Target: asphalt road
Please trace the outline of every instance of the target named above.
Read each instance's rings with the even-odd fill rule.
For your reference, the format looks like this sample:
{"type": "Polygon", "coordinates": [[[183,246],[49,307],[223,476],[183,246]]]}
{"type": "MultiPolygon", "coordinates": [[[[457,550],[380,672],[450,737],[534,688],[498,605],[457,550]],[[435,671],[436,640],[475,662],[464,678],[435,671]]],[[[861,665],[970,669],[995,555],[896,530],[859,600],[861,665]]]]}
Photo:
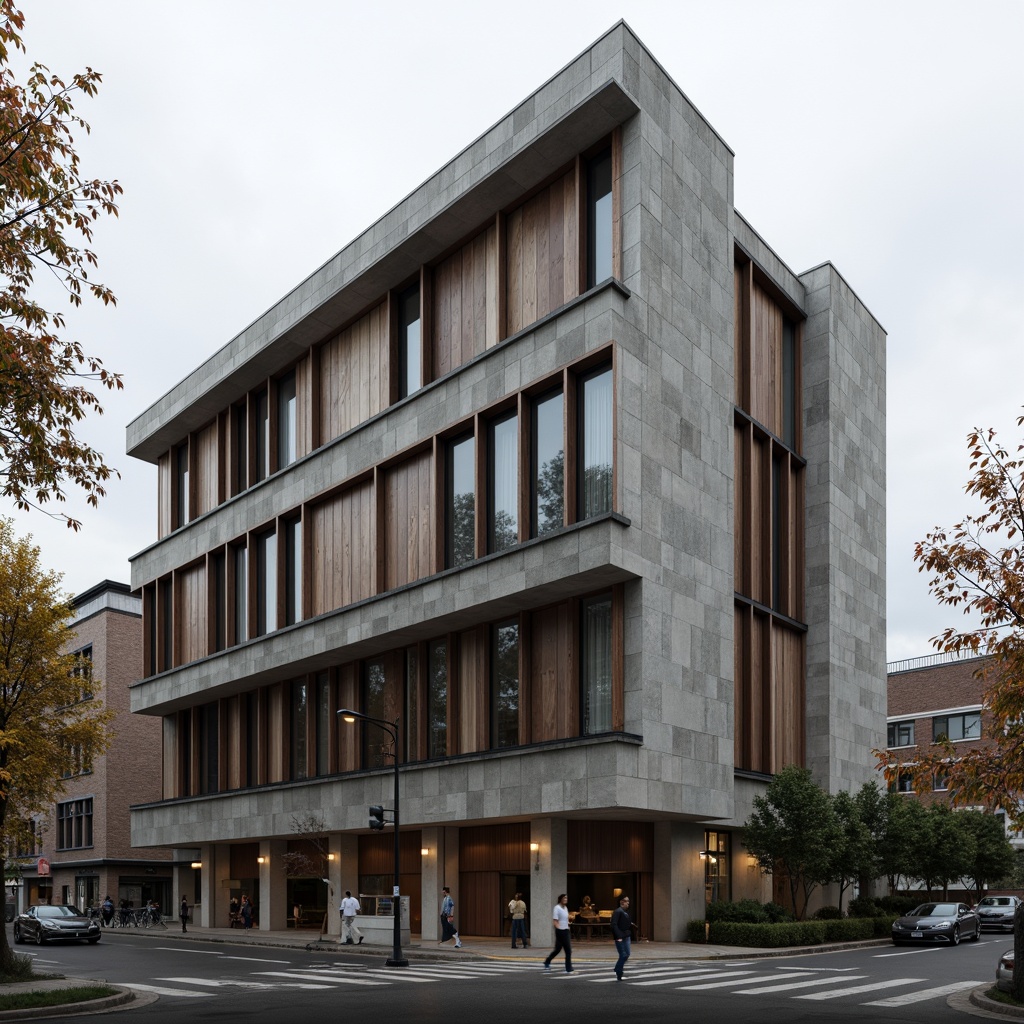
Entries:
{"type": "Polygon", "coordinates": [[[647,962],[628,968],[625,982],[616,983],[610,963],[578,962],[576,971],[568,976],[557,960],[548,974],[539,961],[470,959],[441,962],[412,960],[408,969],[394,969],[365,956],[219,943],[183,943],[120,933],[106,933],[99,944],[17,947],[34,958],[39,970],[103,979],[158,996],[155,1002],[118,1012],[119,1021],[169,1024],[187,1014],[191,1021],[233,1022],[257,1019],[305,1024],[337,1024],[340,1015],[353,1015],[362,1024],[383,1013],[389,1021],[504,1024],[603,1020],[625,1016],[651,1022],[720,1021],[741,1024],[820,1022],[827,1019],[863,1022],[943,1022],[966,1019],[946,1004],[947,994],[991,983],[999,954],[1013,944],[1011,937],[990,935],[957,948],[881,946],[823,954],[722,961],[647,962]]]}

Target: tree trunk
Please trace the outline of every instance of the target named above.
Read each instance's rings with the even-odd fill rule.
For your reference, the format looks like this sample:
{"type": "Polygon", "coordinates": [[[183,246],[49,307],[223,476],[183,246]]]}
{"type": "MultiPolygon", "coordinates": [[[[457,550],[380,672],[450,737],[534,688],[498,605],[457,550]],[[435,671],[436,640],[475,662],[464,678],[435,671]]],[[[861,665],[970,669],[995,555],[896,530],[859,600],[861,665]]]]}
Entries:
{"type": "MultiPolygon", "coordinates": [[[[8,975],[12,970],[15,963],[15,954],[8,943],[6,925],[0,932],[0,976],[8,975]]],[[[2,848],[0,848],[0,876],[6,881],[6,859],[2,848]]]]}

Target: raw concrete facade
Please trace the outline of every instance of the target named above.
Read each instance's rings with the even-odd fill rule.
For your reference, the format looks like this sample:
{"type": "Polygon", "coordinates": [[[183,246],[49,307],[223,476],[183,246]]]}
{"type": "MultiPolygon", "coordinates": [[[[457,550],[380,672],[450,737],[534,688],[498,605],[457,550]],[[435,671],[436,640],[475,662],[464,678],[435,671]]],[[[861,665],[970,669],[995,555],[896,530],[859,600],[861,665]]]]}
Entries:
{"type": "MultiPolygon", "coordinates": [[[[828,789],[853,788],[869,778],[885,719],[885,335],[875,320],[830,263],[797,276],[733,209],[733,153],[625,24],[620,23],[133,422],[128,429],[128,453],[154,462],[250,390],[283,369],[488,220],[532,193],[581,153],[617,131],[617,273],[348,431],[163,537],[133,558],[133,586],[145,587],[235,541],[256,525],[312,502],[484,408],[613,345],[615,494],[611,511],[521,543],[147,676],[133,689],[133,711],[167,719],[183,710],[363,659],[609,587],[621,594],[621,727],[607,732],[402,765],[402,827],[419,831],[422,932],[433,936],[440,884],[460,884],[460,829],[521,822],[537,848],[527,866],[536,921],[589,858],[567,854],[575,822],[649,825],[649,866],[615,865],[647,886],[646,935],[679,940],[687,921],[704,913],[707,830],[728,833],[740,826],[768,776],[736,770],[734,719],[734,551],[736,362],[735,263],[740,252],[802,322],[801,407],[806,488],[803,640],[806,762],[828,789]]],[[[296,814],[321,813],[327,825],[334,890],[355,889],[367,804],[390,804],[391,771],[358,769],[156,801],[132,810],[134,843],[192,849],[203,864],[203,914],[210,925],[227,920],[218,886],[229,877],[231,844],[260,844],[261,927],[281,927],[290,913],[281,863],[296,814]]],[[[728,853],[729,884],[735,897],[766,892],[735,840],[728,853]]]]}

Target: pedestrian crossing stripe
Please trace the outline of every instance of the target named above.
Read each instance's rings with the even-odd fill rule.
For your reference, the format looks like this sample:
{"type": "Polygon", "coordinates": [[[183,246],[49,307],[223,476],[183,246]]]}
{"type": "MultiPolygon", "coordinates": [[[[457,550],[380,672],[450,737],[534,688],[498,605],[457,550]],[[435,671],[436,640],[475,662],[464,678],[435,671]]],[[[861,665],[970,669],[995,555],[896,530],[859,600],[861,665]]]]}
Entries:
{"type": "MultiPolygon", "coordinates": [[[[750,988],[736,990],[735,995],[754,995],[767,994],[804,988],[808,988],[828,984],[834,984],[837,979],[833,976],[826,976],[813,978],[799,982],[794,982],[783,984],[765,984],[750,988]]],[[[844,980],[854,981],[865,979],[867,975],[845,976],[844,980]]],[[[765,981],[772,982],[777,981],[779,977],[773,977],[765,981]]]]}
{"type": "Polygon", "coordinates": [[[928,980],[921,978],[898,978],[869,984],[838,989],[823,993],[805,994],[794,998],[806,1000],[815,1000],[819,1001],[843,997],[849,995],[855,995],[884,988],[894,987],[909,984],[917,984],[928,980]]]}
{"type": "Polygon", "coordinates": [[[934,998],[952,994],[956,992],[980,986],[987,983],[979,981],[967,981],[947,985],[925,990],[920,990],[902,995],[865,1003],[866,1006],[895,1007],[930,998],[934,998]]]}
{"type": "Polygon", "coordinates": [[[214,993],[204,992],[198,992],[186,990],[166,988],[152,985],[137,983],[136,982],[125,985],[133,990],[152,993],[157,995],[174,996],[189,998],[211,998],[214,993]]]}

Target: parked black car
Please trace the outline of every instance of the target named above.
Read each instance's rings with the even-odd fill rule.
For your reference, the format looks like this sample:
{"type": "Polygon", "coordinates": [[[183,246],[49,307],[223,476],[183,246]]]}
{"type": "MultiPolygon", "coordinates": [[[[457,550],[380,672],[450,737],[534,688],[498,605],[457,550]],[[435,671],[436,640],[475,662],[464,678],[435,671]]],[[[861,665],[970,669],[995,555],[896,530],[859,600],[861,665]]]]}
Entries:
{"type": "Polygon", "coordinates": [[[81,913],[76,907],[68,905],[33,905],[17,917],[14,923],[13,934],[15,944],[33,941],[38,945],[51,940],[85,940],[92,944],[98,942],[101,936],[99,924],[81,913]]]}
{"type": "Polygon", "coordinates": [[[980,917],[982,929],[992,928],[1007,932],[1012,932],[1015,912],[1020,901],[1018,897],[1010,895],[986,896],[974,907],[980,917]]]}
{"type": "Polygon", "coordinates": [[[981,920],[978,914],[964,903],[947,902],[921,904],[910,913],[899,918],[892,924],[892,940],[895,945],[916,942],[938,942],[956,946],[963,937],[976,942],[981,936],[981,920]]]}

